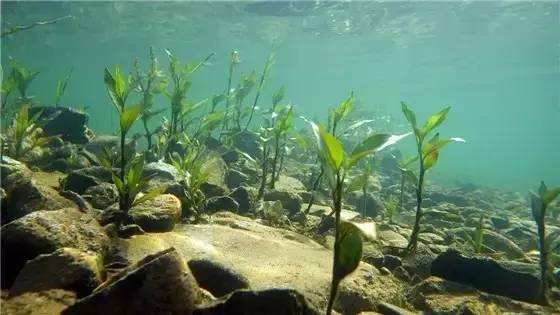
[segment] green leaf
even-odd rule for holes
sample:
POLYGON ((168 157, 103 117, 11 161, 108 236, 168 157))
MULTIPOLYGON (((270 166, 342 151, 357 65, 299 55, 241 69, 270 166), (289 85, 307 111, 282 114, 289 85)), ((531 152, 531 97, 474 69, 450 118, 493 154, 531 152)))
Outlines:
POLYGON ((431 131, 445 120, 447 115, 451 108, 452 107, 447 107, 437 113, 430 116, 420 131, 420 132, 423 138, 424 137, 431 131))
POLYGON ((456 137, 444 139, 439 139, 439 133, 435 134, 427 143, 425 143, 422 149, 423 154, 424 166, 425 170, 427 170, 435 165, 439 156, 439 150, 444 147, 450 143, 455 142, 467 142, 462 138, 456 137))
POLYGON ((335 109, 333 119, 333 123, 337 123, 347 116, 351 111, 353 107, 355 98, 354 97, 352 92, 351 95, 340 103, 338 107, 335 109))
POLYGON ((318 146, 321 153, 324 157, 330 169, 334 172, 338 172, 341 166, 344 159, 344 151, 342 145, 338 139, 327 132, 323 126, 319 124, 311 123, 313 130, 318 142, 318 146))
POLYGON ((120 125, 121 129, 125 134, 129 131, 133 124, 139 117, 140 113, 141 113, 143 108, 142 103, 138 103, 138 104, 125 108, 123 112, 120 115, 120 125))
POLYGON ((417 185, 418 181, 418 179, 415 173, 411 170, 407 169, 402 169, 401 167, 401 171, 402 171, 405 178, 407 180, 415 185, 417 185))
POLYGON ((538 224, 543 221, 545 214, 546 208, 541 197, 532 192, 530 192, 531 204, 531 208, 533 217, 537 224, 538 224))
POLYGON ((339 253, 337 261, 335 261, 334 274, 335 278, 339 280, 342 279, 351 273, 358 267, 361 260, 363 247, 362 234, 360 230, 354 225, 348 222, 341 222, 339 228, 340 237, 338 241, 339 253))
POLYGON ((427 144, 425 145, 426 149, 426 153, 423 153, 424 170, 428 170, 429 169, 436 164, 437 161, 439 156, 439 148, 437 145, 439 141, 439 133, 436 133, 433 138, 429 140, 427 144))
POLYGON ((162 194, 165 191, 166 187, 165 187, 159 186, 161 187, 154 187, 150 189, 144 194, 139 198, 135 199, 132 205, 134 206, 153 199, 158 196, 162 194))
POLYGON ((402 135, 378 134, 371 135, 359 144, 357 146, 352 152, 350 156, 346 162, 346 168, 349 169, 365 157, 376 152, 396 143, 412 133, 407 133, 402 135))
POLYGON ((560 187, 556 187, 552 189, 547 189, 542 198, 543 199, 543 203, 547 206, 554 201, 554 200, 560 193, 560 187))
POLYGON ((364 186, 366 186, 368 181, 369 175, 368 173, 363 173, 363 174, 353 177, 347 187, 346 190, 347 193, 357 191, 363 189, 364 186))
POLYGON ((112 178, 113 182, 117 188, 118 191, 120 196, 124 195, 125 191, 125 187, 123 182, 121 180, 116 174, 112 173, 112 178))
POLYGON ((282 86, 273 94, 272 99, 273 106, 275 106, 281 102, 284 97, 285 92, 285 88, 286 87, 282 86))
POLYGON ((409 108, 404 102, 401 102, 401 105, 402 111, 405 116, 405 117, 407 120, 411 125, 414 130, 417 130, 417 126, 416 117, 415 113, 411 110, 409 108))

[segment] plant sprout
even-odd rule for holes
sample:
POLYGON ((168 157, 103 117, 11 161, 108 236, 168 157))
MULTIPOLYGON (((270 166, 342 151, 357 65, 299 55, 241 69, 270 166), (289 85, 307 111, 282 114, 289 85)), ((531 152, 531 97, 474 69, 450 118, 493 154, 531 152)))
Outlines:
POLYGON ((540 256, 540 275, 541 281, 540 294, 546 304, 548 304, 548 297, 550 284, 550 280, 555 278, 550 274, 549 255, 555 253, 560 246, 558 243, 555 248, 551 243, 547 242, 545 227, 545 220, 547 208, 560 193, 560 187, 556 187, 549 189, 542 181, 537 193, 530 192, 531 205, 532 215, 537 225, 538 245, 540 256))
POLYGON ((342 202, 346 177, 351 169, 363 159, 409 135, 409 134, 397 136, 386 134, 374 134, 364 140, 349 154, 345 152, 339 139, 330 133, 321 125, 311 123, 318 144, 320 160, 325 170, 331 190, 332 206, 335 217, 335 237, 333 259, 333 267, 330 296, 327 308, 327 315, 331 314, 339 283, 345 277, 356 269, 361 259, 362 249, 362 238, 360 230, 354 224, 341 221, 342 202))
POLYGON ((433 137, 426 141, 427 136, 438 126, 445 120, 450 108, 449 106, 429 117, 422 127, 417 126, 416 116, 403 101, 402 106, 402 110, 406 118, 410 124, 414 133, 417 147, 417 155, 410 158, 406 161, 402 163, 405 174, 416 184, 416 199, 417 203, 415 221, 412 233, 408 244, 406 248, 407 252, 412 252, 416 249, 418 236, 420 229, 420 221, 423 215, 422 208, 422 198, 425 176, 426 171, 433 167, 438 160, 439 154, 439 150, 451 142, 466 142, 461 138, 454 138, 440 139, 438 132, 433 137), (410 170, 405 168, 412 163, 418 160, 419 168, 418 176, 410 170))

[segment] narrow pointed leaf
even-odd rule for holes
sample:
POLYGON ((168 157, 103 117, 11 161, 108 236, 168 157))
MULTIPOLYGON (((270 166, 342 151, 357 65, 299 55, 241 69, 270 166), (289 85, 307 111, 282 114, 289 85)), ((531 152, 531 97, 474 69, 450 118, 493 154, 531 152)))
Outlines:
POLYGON ((366 173, 359 175, 352 178, 346 189, 346 193, 357 191, 362 189, 367 183, 369 175, 366 173))
POLYGON ((560 187, 554 187, 556 188, 549 189, 545 192, 542 198, 543 199, 543 203, 547 206, 554 201, 555 198, 559 195, 560 195, 560 187))
POLYGON ((120 124, 121 130, 123 130, 125 134, 129 131, 134 122, 138 119, 143 107, 141 103, 125 108, 124 110, 120 115, 120 124))
POLYGON ((401 105, 402 111, 405 116, 405 117, 407 120, 411 125, 413 129, 417 129, 416 115, 415 114, 412 110, 410 110, 408 106, 403 102, 401 102, 401 105))
POLYGON ((166 187, 160 186, 161 187, 156 187, 152 188, 140 197, 135 199, 133 203, 133 206, 140 204, 147 201, 151 200, 160 195, 165 191, 166 187))
POLYGON ((452 107, 447 107, 437 113, 430 116, 422 128, 421 131, 422 136, 424 137, 431 131, 445 120, 447 115, 451 108, 452 107))

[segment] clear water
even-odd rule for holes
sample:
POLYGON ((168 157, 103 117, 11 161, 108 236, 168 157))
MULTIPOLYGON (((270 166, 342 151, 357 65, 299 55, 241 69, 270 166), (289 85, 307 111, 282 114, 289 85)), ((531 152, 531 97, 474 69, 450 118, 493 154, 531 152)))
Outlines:
MULTIPOLYGON (((559 1, 364 2, 266 2, 257 4, 245 2, 3 2, 2 7, 2 28, 16 24, 20 25, 71 14, 73 19, 38 27, 1 39, 2 67, 6 69, 9 55, 42 72, 29 91, 44 103, 53 102, 56 80, 63 77, 71 66, 76 69, 62 103, 74 106, 88 106, 91 128, 100 132, 113 132, 115 117, 103 84, 103 68, 117 64, 128 69, 137 56, 145 65, 149 46, 153 46, 161 61, 165 65, 164 48, 170 48, 180 59, 199 60, 212 52, 217 53, 209 65, 197 73, 189 97, 198 99, 223 91, 226 85, 228 56, 233 48, 241 54, 241 72, 260 71, 268 52, 275 51, 277 60, 263 97, 266 101, 274 89, 285 84, 287 97, 301 115, 324 120, 328 107, 338 103, 353 90, 364 106, 395 118, 392 131, 403 131, 407 129, 400 111, 400 101, 406 101, 422 118, 446 105, 453 106, 448 120, 441 129, 442 135, 464 137, 468 143, 447 147, 430 178, 449 184, 468 181, 480 184, 524 191, 544 179, 549 185, 560 185, 560 34, 559 1)), ((168 106, 163 99, 158 101, 158 107, 168 106)), ((403 150, 412 149, 410 141, 403 150)))

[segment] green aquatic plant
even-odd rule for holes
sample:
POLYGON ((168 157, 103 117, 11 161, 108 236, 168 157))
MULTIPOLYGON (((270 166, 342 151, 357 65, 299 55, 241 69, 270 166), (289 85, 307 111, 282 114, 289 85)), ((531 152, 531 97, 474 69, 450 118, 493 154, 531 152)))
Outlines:
POLYGON ((154 132, 150 130, 149 125, 150 120, 165 111, 165 109, 154 110, 154 99, 156 95, 163 93, 166 89, 168 84, 167 79, 159 68, 159 63, 157 58, 155 55, 152 47, 150 47, 149 52, 150 64, 149 69, 145 73, 141 71, 138 60, 133 63, 132 81, 135 84, 134 91, 141 95, 142 110, 140 116, 144 130, 144 136, 146 140, 147 147, 147 151, 151 151, 154 132))
POLYGON ((230 103, 232 107, 232 120, 234 123, 234 128, 231 132, 236 132, 241 131, 242 121, 245 116, 249 114, 249 109, 243 105, 246 98, 252 91, 255 87, 257 83, 257 79, 255 73, 253 72, 248 75, 243 77, 241 81, 235 89, 230 95, 231 100, 230 103))
POLYGON ((549 303, 548 298, 550 285, 550 281, 555 278, 551 274, 551 267, 549 259, 549 256, 557 251, 560 246, 560 243, 555 246, 547 241, 545 227, 545 219, 548 206, 553 202, 560 193, 560 187, 548 188, 543 181, 541 183, 538 192, 530 192, 531 207, 533 219, 534 219, 537 226, 538 243, 538 247, 540 255, 539 263, 540 265, 540 274, 541 282, 540 293, 545 303, 549 303))
POLYGON ((484 215, 481 215, 479 219, 478 223, 475 229, 472 233, 465 232, 465 238, 467 242, 471 247, 475 254, 480 254, 483 252, 484 246, 484 215))
MULTIPOLYGON (((123 220, 127 216, 129 209, 136 204, 146 201, 160 194, 163 188, 159 187, 151 189, 142 197, 137 198, 138 194, 147 187, 147 179, 143 178, 144 156, 140 155, 132 158, 127 158, 125 144, 126 136, 134 123, 139 117, 142 110, 143 103, 141 102, 130 106, 126 106, 126 102, 131 90, 131 86, 132 80, 130 76, 124 76, 117 65, 112 73, 106 68, 104 74, 104 81, 112 103, 119 114, 120 144, 119 148, 120 164, 120 171, 118 175, 112 172, 112 178, 119 192, 119 209, 123 214, 123 220)), ((105 163, 105 166, 113 170, 113 163, 105 163)))
POLYGON ((266 61, 262 72, 257 86, 256 89, 255 97, 251 109, 250 114, 245 127, 246 131, 250 125, 251 122, 260 97, 261 92, 264 86, 265 81, 270 72, 272 66, 274 62, 274 55, 272 52, 268 57, 266 61))
POLYGON ((405 175, 411 178, 416 187, 416 212, 414 225, 407 248, 407 252, 413 252, 417 246, 418 235, 420 230, 420 222, 423 215, 422 208, 423 193, 425 177, 425 173, 437 163, 440 149, 452 142, 464 142, 463 138, 452 138, 440 139, 439 132, 427 140, 430 133, 445 120, 451 107, 447 107, 429 117, 422 127, 418 126, 415 113, 402 101, 402 110, 405 117, 411 126, 416 140, 417 155, 410 158, 406 161, 402 163, 405 175), (418 176, 410 170, 406 169, 409 165, 418 160, 419 167, 418 176))
POLYGON ((388 219, 390 224, 392 224, 394 215, 396 214, 400 211, 399 204, 399 198, 395 195, 390 195, 385 203, 386 215, 388 219))
POLYGON ((213 53, 209 54, 203 61, 183 64, 170 50, 166 49, 169 60, 169 69, 171 85, 171 91, 165 91, 165 95, 170 99, 171 109, 170 127, 169 131, 172 136, 184 131, 184 126, 181 119, 182 115, 181 114, 186 103, 185 101, 187 92, 190 88, 192 84, 190 77, 195 72, 215 54, 213 53))
POLYGON ((338 138, 327 131, 322 125, 310 122, 318 144, 319 158, 324 168, 331 190, 332 207, 335 217, 335 235, 333 259, 333 268, 330 295, 327 310, 327 314, 331 313, 340 281, 356 269, 361 259, 362 249, 362 237, 359 228, 351 223, 341 221, 342 202, 345 190, 345 184, 346 178, 352 168, 365 158, 386 147, 395 143, 409 134, 397 136, 386 134, 375 134, 370 136, 357 145, 350 154, 345 152, 341 142, 338 138))
POLYGON ((18 92, 21 99, 24 100, 28 99, 27 91, 32 81, 38 76, 39 72, 31 70, 19 62, 14 59, 10 59, 10 63, 12 68, 12 73, 11 75, 13 79, 13 83, 15 87, 18 92))
POLYGON ((204 156, 207 152, 204 147, 196 140, 192 140, 188 139, 187 135, 183 134, 184 139, 183 144, 184 154, 180 154, 176 152, 171 153, 169 157, 170 162, 178 171, 180 175, 180 182, 185 189, 187 199, 185 202, 191 214, 198 215, 203 208, 205 197, 200 189, 202 184, 205 182, 209 175, 209 171, 203 167, 204 156))
POLYGON ((226 102, 225 107, 225 113, 220 134, 220 138, 229 128, 229 122, 230 106, 232 87, 232 83, 234 70, 237 65, 241 62, 239 52, 235 50, 233 50, 230 55, 229 61, 228 74, 227 86, 225 91, 224 96, 226 102))
POLYGON ((42 131, 39 127, 38 120, 42 112, 38 111, 31 116, 29 103, 21 106, 12 123, 6 130, 2 143, 2 153, 7 155, 15 159, 20 159, 26 155, 35 148, 43 146, 47 144, 50 138, 42 135, 42 131))
POLYGON ((68 84, 71 78, 73 71, 73 67, 72 67, 67 74, 63 79, 59 79, 57 82, 55 93, 55 100, 54 102, 55 106, 59 106, 60 104, 61 99, 65 92, 68 84))
POLYGON ((287 106, 280 108, 276 107, 276 109, 273 113, 276 117, 272 129, 273 138, 271 146, 273 146, 272 153, 270 188, 274 189, 280 170, 279 161, 281 161, 285 152, 284 148, 287 140, 287 137, 293 126, 294 112, 292 106, 287 106))
MULTIPOLYGON (((350 114, 354 105, 355 100, 353 92, 351 92, 350 96, 341 102, 337 107, 329 109, 328 120, 328 129, 331 134, 335 137, 337 128, 341 121, 350 114)), ((321 164, 319 173, 313 182, 311 193, 311 197, 307 207, 304 213, 309 213, 310 210, 314 203, 315 199, 315 193, 319 187, 321 181, 324 174, 324 166, 321 164)))
POLYGON ((367 190, 368 182, 371 176, 372 169, 371 164, 366 161, 359 175, 353 177, 350 181, 348 186, 346 190, 347 194, 349 192, 358 191, 358 190, 362 192, 362 215, 365 216, 367 208, 367 190))
POLYGON ((272 134, 274 129, 271 127, 262 127, 259 133, 260 147, 261 156, 260 159, 260 165, 261 169, 259 191, 258 189, 257 200, 261 200, 264 194, 266 187, 268 177, 269 165, 269 161, 271 150, 271 142, 273 138, 272 134))

